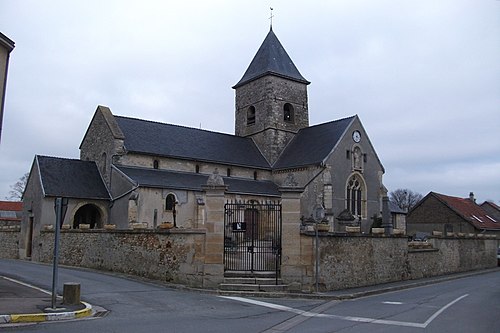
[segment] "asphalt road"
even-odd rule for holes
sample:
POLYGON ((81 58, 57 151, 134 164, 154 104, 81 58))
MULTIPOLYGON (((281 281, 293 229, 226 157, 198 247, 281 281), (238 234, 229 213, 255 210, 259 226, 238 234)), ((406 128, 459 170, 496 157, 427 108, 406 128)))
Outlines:
MULTIPOLYGON (((3 332, 118 332, 122 333, 135 332, 272 332, 459 332, 500 332, 500 272, 488 273, 415 288, 347 301, 287 299, 239 298, 220 297, 214 294, 175 289, 117 275, 87 270, 59 268, 59 280, 61 287, 64 282, 81 282, 82 300, 110 311, 105 316, 80 320, 0 328, 3 332)), ((51 266, 15 260, 0 260, 0 275, 9 276, 49 290, 51 283, 51 266)))

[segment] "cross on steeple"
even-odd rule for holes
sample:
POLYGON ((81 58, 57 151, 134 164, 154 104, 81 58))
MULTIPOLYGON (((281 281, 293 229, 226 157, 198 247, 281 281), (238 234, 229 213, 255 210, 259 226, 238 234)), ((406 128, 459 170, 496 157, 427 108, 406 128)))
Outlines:
POLYGON ((269 18, 270 20, 270 30, 272 30, 272 20, 274 16, 273 13, 273 9, 271 6, 270 9, 271 13, 269 18))

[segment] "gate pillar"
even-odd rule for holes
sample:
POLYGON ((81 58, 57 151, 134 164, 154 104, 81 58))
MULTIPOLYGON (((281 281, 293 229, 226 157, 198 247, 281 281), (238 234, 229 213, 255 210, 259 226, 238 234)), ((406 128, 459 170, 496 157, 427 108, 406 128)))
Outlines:
POLYGON ((224 278, 224 264, 223 260, 224 244, 224 215, 225 193, 227 187, 224 183, 222 178, 216 171, 210 177, 206 185, 202 186, 205 192, 206 222, 205 254, 203 282, 203 287, 208 288, 217 288, 224 278))
POLYGON ((281 269, 283 282, 289 285, 290 290, 294 289, 301 290, 304 283, 309 284, 307 277, 310 273, 308 269, 308 257, 303 258, 303 245, 301 244, 300 229, 301 217, 300 202, 300 198, 304 188, 290 187, 280 187, 282 207, 282 262, 281 269))

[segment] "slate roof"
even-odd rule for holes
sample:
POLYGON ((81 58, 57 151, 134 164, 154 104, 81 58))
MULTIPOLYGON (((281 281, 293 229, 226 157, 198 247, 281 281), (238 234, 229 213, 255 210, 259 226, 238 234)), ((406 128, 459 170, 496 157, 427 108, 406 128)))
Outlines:
POLYGON ((282 169, 294 167, 300 167, 310 165, 319 164, 325 160, 333 150, 342 136, 345 132, 356 116, 346 118, 317 125, 301 129, 288 145, 273 166, 273 169, 282 169))
MULTIPOLYGON (((159 169, 136 168, 136 167, 117 166, 117 168, 132 180, 139 186, 177 189, 201 191, 203 186, 207 183, 209 175, 165 170, 159 169)), ((223 177, 224 182, 228 187, 227 193, 274 196, 280 196, 277 185, 270 181, 246 179, 231 177, 223 177)))
POLYGON ((251 139, 220 133, 180 126, 125 117, 114 116, 125 137, 124 143, 127 151, 132 152, 199 161, 211 162, 270 170, 270 166, 251 139))
POLYGON ((289 79, 306 84, 310 84, 300 73, 274 33, 271 29, 257 52, 243 76, 240 80, 233 88, 236 88, 244 84, 269 74, 289 79))
POLYGON ((484 209, 473 201, 468 198, 462 198, 450 196, 445 195, 433 192, 428 195, 432 195, 435 197, 459 215, 470 223, 474 225, 478 229, 495 229, 500 230, 500 221, 498 221, 487 213, 484 209))
POLYGON ((401 208, 395 203, 391 201, 389 201, 389 209, 391 213, 398 214, 407 214, 407 211, 401 208))
POLYGON ((104 199, 109 200, 110 196, 104 184, 95 162, 44 156, 37 155, 35 159, 39 169, 42 186, 45 196, 92 199, 104 199))

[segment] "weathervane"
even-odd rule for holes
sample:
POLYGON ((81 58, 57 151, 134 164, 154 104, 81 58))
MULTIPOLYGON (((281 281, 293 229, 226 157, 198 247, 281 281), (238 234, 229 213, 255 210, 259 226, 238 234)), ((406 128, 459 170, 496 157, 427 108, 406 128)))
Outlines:
POLYGON ((271 6, 270 9, 271 13, 269 18, 270 20, 270 30, 272 30, 272 20, 274 16, 273 13, 273 9, 271 6))

